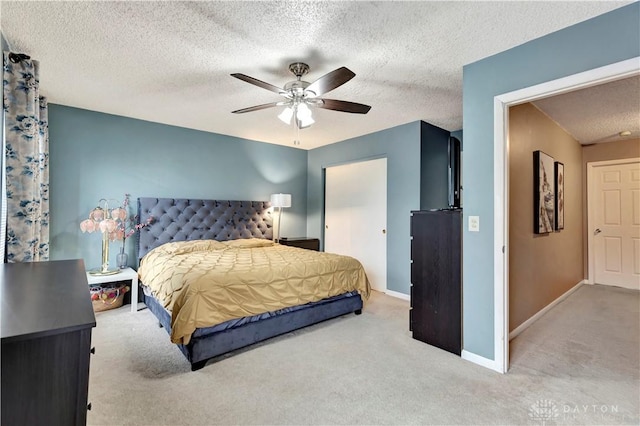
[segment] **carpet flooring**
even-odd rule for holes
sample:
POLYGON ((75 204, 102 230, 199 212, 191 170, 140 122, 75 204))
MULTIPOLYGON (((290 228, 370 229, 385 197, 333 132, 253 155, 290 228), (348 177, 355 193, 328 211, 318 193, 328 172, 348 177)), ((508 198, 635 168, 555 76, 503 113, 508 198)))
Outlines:
POLYGON ((93 407, 88 416, 88 425, 147 425, 382 424, 545 424, 640 424, 640 293, 612 287, 584 285, 511 342, 511 369, 504 376, 411 338, 408 328, 408 302, 375 292, 360 316, 349 315, 296 331, 209 362, 205 368, 191 373, 190 365, 147 309, 132 314, 127 306, 98 314, 92 340, 97 352, 92 358, 89 397, 93 407))

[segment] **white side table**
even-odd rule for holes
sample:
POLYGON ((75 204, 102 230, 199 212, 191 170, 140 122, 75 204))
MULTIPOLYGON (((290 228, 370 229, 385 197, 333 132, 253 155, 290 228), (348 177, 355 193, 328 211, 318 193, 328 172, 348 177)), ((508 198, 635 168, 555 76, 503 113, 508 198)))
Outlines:
POLYGON ((136 271, 129 267, 125 269, 121 269, 119 273, 110 275, 92 275, 88 272, 86 273, 87 279, 89 285, 96 284, 101 284, 122 281, 127 280, 131 280, 131 312, 137 312, 138 300, 138 275, 136 271))

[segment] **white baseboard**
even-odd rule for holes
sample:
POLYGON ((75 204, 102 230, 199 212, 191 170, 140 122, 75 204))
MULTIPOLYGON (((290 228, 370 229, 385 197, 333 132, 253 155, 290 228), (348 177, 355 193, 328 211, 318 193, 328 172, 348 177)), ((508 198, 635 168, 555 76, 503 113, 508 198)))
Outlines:
POLYGON ((491 360, 473 353, 469 352, 463 349, 461 353, 461 358, 465 360, 486 368, 490 369, 499 373, 504 374, 502 367, 497 364, 495 360, 491 360))
POLYGON ((584 284, 589 284, 588 280, 584 279, 577 284, 566 292, 553 301, 528 319, 515 329, 509 333, 509 340, 511 340, 523 332, 527 328, 540 318, 547 312, 569 296, 571 294, 584 284))
POLYGON ((410 301, 410 295, 390 290, 385 290, 384 293, 390 296, 404 300, 409 301, 410 301))

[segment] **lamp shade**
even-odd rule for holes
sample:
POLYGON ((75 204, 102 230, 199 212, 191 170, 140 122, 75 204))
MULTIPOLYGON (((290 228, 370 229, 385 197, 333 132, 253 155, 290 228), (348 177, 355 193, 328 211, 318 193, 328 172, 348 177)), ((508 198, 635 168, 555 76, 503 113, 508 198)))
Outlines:
POLYGON ((312 117, 312 113, 308 106, 304 103, 302 103, 297 106, 296 118, 298 126, 300 129, 309 127, 315 122, 312 117))
POLYGON ((291 194, 284 194, 281 193, 277 194, 271 194, 270 198, 270 202, 272 206, 272 207, 287 208, 291 207, 291 194))
POLYGON ((286 107, 278 116, 278 118, 286 124, 290 124, 293 114, 293 109, 289 107, 286 107))

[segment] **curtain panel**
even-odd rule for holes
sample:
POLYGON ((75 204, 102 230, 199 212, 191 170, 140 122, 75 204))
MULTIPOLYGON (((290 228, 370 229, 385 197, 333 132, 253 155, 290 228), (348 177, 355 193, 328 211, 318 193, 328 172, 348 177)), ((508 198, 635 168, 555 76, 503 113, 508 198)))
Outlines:
POLYGON ((5 233, 5 261, 14 262, 44 261, 49 259, 49 174, 48 167, 49 153, 47 100, 39 95, 39 62, 25 55, 7 52, 3 52, 4 73, 3 77, 4 143, 4 160, 6 207, 7 212, 5 233))

